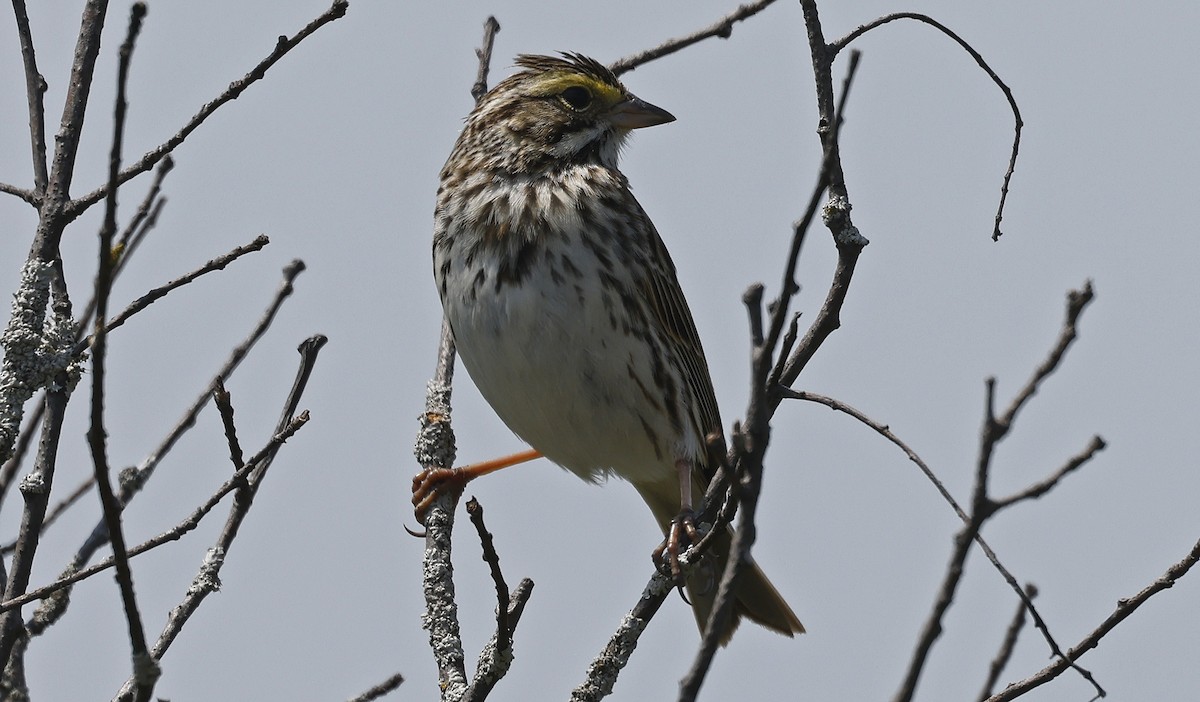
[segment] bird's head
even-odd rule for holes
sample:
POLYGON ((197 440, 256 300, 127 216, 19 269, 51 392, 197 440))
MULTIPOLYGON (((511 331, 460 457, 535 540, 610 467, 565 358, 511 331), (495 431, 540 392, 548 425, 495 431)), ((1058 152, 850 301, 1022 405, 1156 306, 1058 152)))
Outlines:
POLYGON ((596 61, 578 54, 565 53, 558 57, 521 54, 516 61, 519 71, 498 84, 486 94, 469 117, 460 144, 466 141, 505 160, 499 167, 512 171, 535 173, 574 164, 599 164, 615 169, 620 148, 631 130, 674 121, 671 114, 632 95, 608 68, 596 61))

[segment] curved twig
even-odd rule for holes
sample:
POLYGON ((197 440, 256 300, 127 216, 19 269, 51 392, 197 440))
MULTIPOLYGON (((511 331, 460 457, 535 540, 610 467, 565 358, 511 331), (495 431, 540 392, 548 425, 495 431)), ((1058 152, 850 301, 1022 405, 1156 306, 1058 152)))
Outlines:
POLYGON ((995 218, 992 239, 997 241, 1002 234, 1000 226, 1012 176, 1014 172, 1020 146, 1021 132, 1024 124, 1017 104, 1011 90, 976 50, 972 46, 943 24, 924 14, 912 12, 900 12, 882 16, 858 27, 845 36, 829 44, 829 48, 835 55, 857 38, 869 31, 885 24, 902 19, 909 19, 930 25, 949 37, 968 53, 1002 91, 1013 113, 1014 119, 1014 137, 1008 166, 1002 181, 1001 194, 995 218))

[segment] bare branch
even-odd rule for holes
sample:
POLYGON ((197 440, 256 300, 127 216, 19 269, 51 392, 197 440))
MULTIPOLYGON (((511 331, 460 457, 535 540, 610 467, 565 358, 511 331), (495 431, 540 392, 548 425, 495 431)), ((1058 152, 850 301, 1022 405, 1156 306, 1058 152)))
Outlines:
MULTIPOLYGON (((240 468, 201 505, 174 527, 129 549, 127 554, 132 558, 169 542, 176 541, 196 528, 199 524, 225 496, 235 489, 245 486, 250 472, 264 459, 268 452, 276 450, 309 420, 308 413, 301 413, 281 432, 272 437, 270 443, 251 458, 248 463, 240 468)), ((79 569, 69 566, 57 581, 30 591, 19 597, 0 603, 0 613, 38 599, 44 599, 61 589, 113 567, 114 559, 110 557, 86 568, 79 569)))
POLYGON ((508 620, 508 604, 510 593, 501 570, 499 556, 495 549, 493 535, 488 531, 484 522, 484 511, 482 506, 473 496, 467 503, 466 507, 470 520, 475 527, 481 543, 483 560, 487 563, 495 586, 497 597, 497 647, 503 656, 511 647, 511 630, 508 620))
POLYGON ((999 510, 1025 500, 1040 498, 1058 485, 1060 481, 1092 459, 1097 453, 1105 448, 1106 444, 1100 436, 1094 436, 1088 446, 1080 453, 1072 457, 1060 468, 1053 474, 1044 480, 1034 484, 1017 493, 1005 498, 993 500, 992 504, 993 510, 999 510))
MULTIPOLYGON (((488 696, 495 685, 508 671, 513 660, 511 645, 501 650, 496 631, 485 646, 480 655, 474 678, 463 697, 464 702, 481 702, 488 696)), ((506 602, 501 603, 500 610, 505 612, 510 635, 515 630, 525 606, 532 594, 534 583, 528 578, 523 578, 506 602)))
MULTIPOLYGON (((836 54, 826 46, 815 0, 801 0, 814 74, 819 117, 817 131, 822 143, 822 179, 826 181, 829 197, 821 211, 823 222, 832 234, 838 250, 838 260, 830 287, 823 305, 796 349, 784 364, 781 371, 773 371, 770 377, 780 385, 791 386, 808 362, 832 332, 840 327, 840 311, 844 303, 859 255, 868 242, 853 224, 850 214, 852 208, 847 192, 838 143, 840 116, 833 89, 832 64, 836 54)), ((771 401, 772 411, 782 398, 774 395, 771 401)), ((813 215, 805 215, 810 222, 813 215)))
POLYGON ((1008 702, 1039 686, 1056 678, 1069 668, 1088 651, 1097 646, 1103 637, 1157 593, 1172 587, 1200 560, 1200 540, 1184 558, 1167 569, 1165 573, 1132 597, 1118 600, 1116 609, 1094 630, 1087 635, 1077 644, 1060 657, 1037 673, 1022 680, 1009 685, 1001 692, 988 698, 985 702, 1008 702))
POLYGON ((174 160, 169 156, 162 159, 155 171, 155 175, 149 188, 134 216, 126 226, 117 243, 120 253, 117 259, 117 270, 121 269, 149 230, 153 227, 163 201, 159 199, 163 181, 174 168, 174 160))
POLYGON ((912 12, 901 12, 882 16, 857 28, 845 36, 831 43, 829 48, 833 54, 838 53, 858 37, 875 28, 899 19, 910 19, 932 26, 953 40, 968 53, 1002 91, 1012 111, 1014 119, 1014 138, 1007 169, 1003 178, 1000 199, 995 218, 992 239, 997 241, 1002 234, 1000 226, 1012 176, 1014 172, 1020 146, 1020 141, 1023 122, 1019 109, 1011 90, 972 46, 947 27, 926 15, 912 12))
MULTIPOLYGON (((971 523, 982 515, 989 517, 996 513, 991 502, 987 502, 988 508, 973 516, 967 514, 923 460, 906 444, 892 433, 889 427, 871 419, 858 410, 844 403, 815 393, 794 391, 787 388, 780 388, 781 397, 815 402, 848 414, 871 428, 899 447, 918 466, 964 523, 964 528, 955 538, 955 552, 950 564, 965 562, 966 552, 960 552, 962 534, 971 530, 971 523)), ((940 624, 932 619, 937 612, 944 613, 949 606, 958 580, 946 578, 935 605, 934 612, 926 622, 925 633, 933 637, 918 647, 910 666, 908 678, 895 699, 910 699, 925 659, 924 655, 918 656, 921 651, 927 654, 930 646, 940 633, 940 624)), ((972 538, 980 547, 989 561, 1016 593, 1033 618, 1036 625, 1054 652, 1060 652, 1058 646, 1031 600, 1025 593, 1014 576, 1000 561, 996 553, 979 533, 977 524, 972 538)), ((1090 674, 1081 670, 1081 674, 1090 680, 1090 674)))
POLYGON ((1092 284, 1089 279, 1080 290, 1069 291, 1067 295, 1067 307, 1064 322, 1057 341, 1045 360, 1035 370, 1033 375, 1022 389, 1015 396, 1002 416, 996 419, 997 426, 997 441, 1005 435, 1011 426, 1018 412, 1037 391, 1043 381, 1057 369, 1067 351, 1077 337, 1077 323, 1083 311, 1094 298, 1092 284))
POLYGON ((668 40, 658 46, 621 59, 608 66, 617 76, 632 70, 646 63, 679 51, 691 45, 712 37, 726 39, 730 37, 734 25, 760 12, 776 0, 759 0, 758 2, 748 3, 740 6, 733 12, 720 19, 712 25, 684 36, 668 40))
POLYGON ((229 450, 231 461, 236 472, 245 467, 243 452, 238 439, 234 418, 234 410, 231 400, 231 396, 224 386, 223 382, 218 381, 213 390, 213 398, 221 419, 229 450))
POLYGON ((29 118, 29 125, 34 176, 33 203, 45 192, 48 178, 47 165, 47 148, 45 132, 44 97, 48 87, 46 81, 37 68, 35 49, 33 43, 31 28, 24 0, 13 0, 13 5, 25 76, 29 118))
POLYGON ((113 243, 116 232, 117 212, 116 183, 120 168, 127 106, 126 89, 132 53, 147 10, 144 3, 137 2, 132 5, 126 38, 119 50, 118 78, 114 111, 114 131, 109 162, 109 187, 105 205, 104 223, 100 231, 98 263, 95 287, 96 313, 95 330, 93 334, 91 415, 88 440, 93 460, 95 481, 102 508, 103 520, 112 546, 117 583, 120 591, 131 649, 133 676, 139 702, 149 700, 161 671, 155 662, 149 658, 144 628, 136 597, 121 518, 121 503, 113 491, 107 454, 107 433, 104 420, 104 408, 107 350, 107 334, 103 324, 106 319, 114 269, 113 243))
MULTIPOLYGON (((323 26, 344 16, 348 8, 348 0, 334 0, 331 7, 290 38, 281 35, 271 53, 243 77, 231 83, 226 90, 213 100, 204 105, 176 134, 162 144, 143 155, 138 161, 121 171, 118 180, 119 185, 153 168, 159 161, 185 141, 187 137, 221 106, 237 98, 251 85, 264 77, 267 71, 286 54, 323 26)), ((105 196, 108 186, 103 186, 71 202, 65 207, 69 218, 75 217, 105 196)))
POLYGON ((942 497, 964 523, 969 522, 969 517, 934 472, 915 451, 891 431, 889 426, 875 421, 857 409, 841 401, 819 394, 806 391, 797 391, 782 387, 779 391, 784 398, 806 401, 824 405, 835 411, 847 414, 869 427, 901 449, 910 460, 915 463, 925 476, 934 486, 942 497))
POLYGON ((589 666, 583 683, 572 691, 570 702, 597 702, 611 693, 620 672, 625 666, 636 647, 639 637, 666 598, 673 590, 673 581, 669 576, 656 572, 642 593, 635 607, 625 616, 605 647, 589 666))
MULTIPOLYGON (((41 439, 33 469, 21 482, 19 488, 25 501, 25 507, 4 591, 4 600, 10 600, 24 593, 27 588, 56 467, 57 451, 68 398, 66 391, 47 392, 45 401, 47 408, 42 423, 41 439)), ((0 623, 0 661, 9 662, 18 641, 26 638, 27 634, 21 622, 21 611, 16 609, 6 613, 0 623)))
MULTIPOLYGON (((164 177, 171 167, 171 161, 168 157, 160 164, 151 188, 117 247, 122 250, 113 272, 113 280, 117 279, 134 250, 149 230, 153 228, 164 203, 164 199, 156 197, 164 177), (132 237, 127 236, 133 230, 132 237), (149 214, 144 213, 149 207, 149 214)), ((37 403, 20 433, 13 453, 0 470, 0 500, 6 495, 31 443, 34 431, 41 421, 44 403, 37 403)), ((81 337, 90 321, 95 308, 95 300, 93 296, 79 316, 73 337, 76 341, 81 337)), ((61 503, 46 520, 47 527, 61 512, 61 503)), ((5 547, 6 552, 11 547, 5 547)))
MULTIPOLYGON (((173 291, 190 283, 203 275, 223 269, 244 255, 262 250, 271 241, 264 235, 260 235, 249 243, 235 248, 229 252, 209 261, 197 269, 150 291, 135 300, 124 310, 110 321, 103 329, 106 334, 121 326, 130 318, 173 291)), ((75 352, 80 353, 93 343, 94 334, 76 344, 75 352)))
POLYGON ((442 700, 448 702, 462 699, 468 687, 463 647, 457 614, 451 557, 452 545, 453 517, 456 495, 447 493, 439 496, 425 514, 426 545, 423 569, 423 588, 427 611, 423 618, 423 627, 429 632, 430 642, 439 671, 439 686, 442 692, 442 700))
POLYGON ((0 193, 4 193, 13 195, 26 202, 37 207, 40 201, 37 195, 33 190, 17 186, 7 183, 0 182, 0 193))
POLYGON ((387 695, 398 688, 405 681, 401 674, 397 673, 386 680, 376 685, 359 695, 349 700, 348 702, 372 702, 387 695))
MULTIPOLYGON (((172 610, 165 627, 151 652, 154 661, 160 660, 192 615, 197 610, 209 593, 216 591, 220 586, 219 574, 222 566, 271 464, 283 443, 308 420, 308 411, 295 416, 288 415, 297 407, 320 351, 326 340, 322 335, 315 335, 301 343, 298 348, 301 358, 293 385, 284 403, 284 410, 272 439, 247 465, 249 473, 244 483, 238 485, 228 517, 214 545, 208 552, 197 575, 182 602, 172 610)), ((134 680, 130 678, 115 698, 123 702, 130 698, 134 680)))
POLYGON ((59 208, 65 209, 69 202, 69 192, 75 169, 75 164, 95 66, 98 55, 108 0, 88 0, 84 8, 59 129, 55 136, 55 151, 47 178, 34 252, 41 261, 50 261, 55 257, 63 228, 72 217, 52 210, 59 208))
MULTIPOLYGON (((454 513, 461 491, 446 490, 440 493, 424 513, 425 551, 422 582, 426 606, 423 626, 429 633, 431 646, 439 672, 439 683, 443 701, 462 700, 469 688, 456 605, 451 554, 454 513)), ((451 421, 451 402, 455 355, 454 339, 448 321, 443 318, 434 377, 427 386, 424 412, 420 418, 420 427, 414 448, 414 455, 424 474, 434 470, 453 466, 456 452, 455 439, 451 421)), ((499 31, 499 24, 492 17, 485 24, 483 43, 476 53, 480 65, 472 93, 478 101, 485 91, 495 33, 499 31)))
MULTIPOLYGON (((123 505, 127 505, 152 475, 161 461, 183 435, 193 426, 200 411, 210 401, 211 389, 215 383, 227 381, 249 352, 268 329, 282 305, 292 293, 294 280, 304 269, 304 263, 297 259, 284 268, 282 282, 268 308, 248 337, 232 351, 225 363, 160 445, 153 450, 138 466, 123 477, 120 498, 123 505)), ((96 550, 108 542, 107 533, 101 521, 77 551, 72 561, 74 568, 80 568, 90 560, 96 550)), ((5 600, 12 599, 6 595, 5 600)))
MULTIPOLYGON (((436 499, 426 513, 424 522, 426 547, 423 568, 423 588, 426 604, 423 626, 430 633, 430 643, 439 671, 439 680, 443 700, 461 700, 468 687, 464 652, 458 623, 451 553, 454 511, 460 493, 446 491, 436 499)), ((415 457, 424 470, 453 465, 456 452, 450 405, 455 354, 453 337, 448 322, 443 320, 435 375, 427 387, 425 411, 420 417, 421 427, 414 449, 415 457)))
POLYGON ((484 25, 484 33, 480 48, 475 51, 478 59, 478 65, 477 78, 471 89, 471 94, 477 105, 488 91, 488 78, 495 37, 500 30, 500 24, 494 16, 489 16, 484 25))
MULTIPOLYGON (((1020 603, 1017 607, 997 654, 990 665, 988 675, 983 686, 983 690, 978 699, 982 702, 990 696, 1004 669, 1007 665, 1014 651, 1020 632, 1024 627, 1026 619, 1026 610, 1024 604, 1020 603)), ((1029 582, 1025 587, 1025 593, 1031 600, 1037 596, 1037 587, 1029 582)))
MULTIPOLYGON (((168 157, 158 167, 151 185, 134 216, 127 225, 121 236, 111 249, 115 262, 112 274, 113 280, 117 279, 132 255, 148 232, 156 225, 158 216, 165 202, 159 195, 162 183, 166 176, 173 169, 173 160, 168 157)), ((96 300, 94 295, 84 307, 80 315, 80 337, 85 327, 90 324, 95 310, 96 300)))
MULTIPOLYGON (((81 481, 77 487, 50 510, 45 518, 43 525, 43 532, 47 529, 67 510, 75 504, 88 493, 94 484, 94 476, 90 475, 81 481)), ((0 553, 6 554, 12 552, 17 542, 13 541, 0 548, 0 553)))

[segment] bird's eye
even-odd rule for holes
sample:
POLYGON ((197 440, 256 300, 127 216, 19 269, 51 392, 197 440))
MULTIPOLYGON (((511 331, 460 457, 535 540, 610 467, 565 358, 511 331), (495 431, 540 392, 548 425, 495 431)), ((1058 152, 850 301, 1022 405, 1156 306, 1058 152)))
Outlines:
POLYGON ((592 100, 592 94, 588 89, 581 86, 573 86, 565 89, 560 96, 570 107, 576 110, 582 110, 587 108, 590 104, 592 100))

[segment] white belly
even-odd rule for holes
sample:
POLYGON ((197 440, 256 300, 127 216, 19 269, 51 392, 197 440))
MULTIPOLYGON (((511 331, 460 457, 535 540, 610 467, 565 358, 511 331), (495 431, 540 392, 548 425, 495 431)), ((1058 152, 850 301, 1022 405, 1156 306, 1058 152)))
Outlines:
POLYGON ((563 279, 561 267, 553 273, 545 257, 538 256, 518 285, 495 285, 498 271, 479 264, 467 266, 454 254, 447 276, 450 283, 443 306, 453 329, 459 356, 485 399, 512 431, 553 461, 588 480, 596 480, 611 472, 634 482, 656 482, 673 475, 674 456, 693 455, 696 448, 681 446, 680 432, 661 409, 667 398, 657 397, 658 411, 647 396, 656 393, 651 370, 657 362, 649 345, 626 334, 620 297, 585 293, 596 288, 599 273, 578 256, 572 260, 579 277, 563 279), (472 288, 482 269, 484 282, 472 288))

